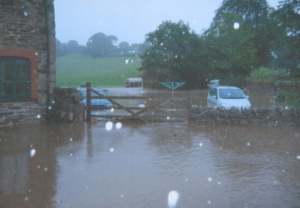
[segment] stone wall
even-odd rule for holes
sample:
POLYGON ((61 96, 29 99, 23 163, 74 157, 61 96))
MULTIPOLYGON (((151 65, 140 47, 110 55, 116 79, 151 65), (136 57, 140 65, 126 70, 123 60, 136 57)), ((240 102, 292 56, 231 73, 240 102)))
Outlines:
POLYGON ((188 117, 192 121, 196 121, 197 123, 210 124, 240 125, 268 126, 285 126, 300 127, 300 108, 297 109, 293 108, 266 108, 262 109, 258 108, 241 110, 234 108, 227 110, 221 108, 213 109, 205 108, 197 106, 193 106, 191 115, 188 117))
MULTIPOLYGON (((35 121, 37 114, 44 114, 43 108, 46 109, 48 87, 47 89, 48 71, 47 63, 48 57, 47 30, 49 30, 50 70, 50 93, 52 93, 56 80, 56 48, 54 10, 53 0, 47 0, 49 15, 47 19, 46 15, 46 5, 44 0, 14 0, 12 5, 0 4, 0 52, 1 56, 7 56, 8 52, 10 56, 18 56, 19 50, 29 51, 38 57, 35 61, 39 67, 34 72, 36 76, 31 78, 37 83, 37 89, 31 93, 36 93, 36 99, 28 102, 2 102, 0 99, 0 126, 6 125, 10 125, 24 122, 35 121), (47 21, 48 19, 48 28, 47 25, 47 21)), ((43 119, 44 115, 40 118, 43 119)))
POLYGON ((0 129, 4 128, 2 127, 14 126, 27 123, 38 123, 42 121, 45 116, 45 110, 44 106, 39 104, 35 102, 20 102, 16 103, 0 103, 0 129))

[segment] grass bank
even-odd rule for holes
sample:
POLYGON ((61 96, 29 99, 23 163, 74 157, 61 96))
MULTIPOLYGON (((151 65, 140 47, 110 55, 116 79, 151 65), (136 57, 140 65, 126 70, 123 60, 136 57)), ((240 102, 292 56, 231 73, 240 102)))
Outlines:
POLYGON ((77 87, 83 82, 91 82, 93 86, 124 86, 125 79, 130 78, 138 77, 139 73, 137 69, 141 67, 141 60, 137 57, 118 57, 96 58, 91 58, 78 55, 72 55, 68 56, 62 57, 57 58, 56 73, 56 85, 59 86, 70 87, 68 86, 77 87), (128 58, 128 64, 125 63, 128 58))

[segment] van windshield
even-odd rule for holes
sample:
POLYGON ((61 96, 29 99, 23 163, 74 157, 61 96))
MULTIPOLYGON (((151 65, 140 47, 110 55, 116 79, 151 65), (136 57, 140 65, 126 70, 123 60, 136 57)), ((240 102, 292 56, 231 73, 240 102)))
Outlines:
POLYGON ((219 89, 219 97, 223 99, 245 99, 246 97, 244 93, 239 89, 219 89))

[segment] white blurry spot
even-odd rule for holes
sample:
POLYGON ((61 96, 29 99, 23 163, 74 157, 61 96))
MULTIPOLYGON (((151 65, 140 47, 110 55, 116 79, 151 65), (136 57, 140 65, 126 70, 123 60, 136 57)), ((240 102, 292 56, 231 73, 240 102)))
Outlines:
POLYGON ((286 170, 282 170, 283 174, 285 171, 286 170))
POLYGON ((208 200, 207 203, 208 204, 210 205, 211 203, 212 202, 208 200))
POLYGON ((196 23, 196 20, 193 20, 193 23, 196 23))
POLYGON ((128 64, 129 63, 129 59, 126 59, 125 62, 125 64, 128 64))
POLYGON ((297 159, 300 160, 300 155, 297 155, 297 159))
POLYGON ((107 122, 105 126, 106 130, 110 131, 113 127, 113 123, 109 121, 110 122, 107 122))
POLYGON ((219 180, 218 185, 221 185, 221 182, 219 180))
POLYGON ((289 109, 288 105, 287 107, 286 105, 285 109, 289 109))
POLYGON ((145 105, 143 104, 139 104, 138 107, 141 108, 145 108, 145 105))
POLYGON ((285 153, 289 154, 289 152, 287 152, 285 153))
POLYGON ((146 53, 149 55, 149 52, 146 53))
POLYGON ((182 33, 183 34, 185 34, 184 30, 182 33))
POLYGON ((170 120, 170 117, 168 115, 167 120, 170 120))
POLYGON ((140 58, 137 59, 140 60, 140 58))
POLYGON ((28 191, 29 192, 31 192, 30 188, 28 191))
POLYGON ((47 171, 48 170, 47 166, 45 169, 44 167, 44 171, 47 171))
POLYGON ((250 143, 248 141, 247 145, 250 146, 250 143))
POLYGON ((131 60, 131 63, 134 63, 134 60, 131 60))
POLYGON ((24 16, 27 16, 29 14, 25 11, 23 12, 24 16))
POLYGON ((114 111, 114 108, 111 108, 111 113, 115 112, 114 111))
POLYGON ((34 150, 33 148, 30 152, 30 156, 33 157, 35 156, 36 152, 35 148, 34 150))
POLYGON ((240 25, 238 22, 235 22, 234 25, 234 29, 239 29, 240 25))
POLYGON ((114 152, 114 148, 110 148, 110 152, 114 152))
POLYGON ((178 201, 179 197, 179 193, 176 191, 171 191, 168 196, 168 206, 171 207, 175 207, 178 201))
POLYGON ((72 138, 70 138, 70 141, 72 141, 72 138))
POLYGON ((41 115, 37 115, 36 118, 39 119, 41 118, 41 115))
POLYGON ((37 166, 38 170, 40 167, 41 166, 37 166))
POLYGON ((116 125, 117 130, 118 129, 121 129, 122 127, 122 125, 119 121, 116 125))
POLYGON ((163 43, 161 43, 161 46, 163 46, 163 43))
POLYGON ((53 104, 56 102, 53 100, 52 103, 53 104))
POLYGON ((38 56, 38 53, 36 51, 35 55, 38 56))
POLYGON ((72 153, 69 155, 72 156, 72 153))
POLYGON ((186 181, 188 181, 188 178, 186 178, 186 181))
POLYGON ((51 110, 51 106, 48 106, 48 109, 51 110))
POLYGON ((209 176, 208 181, 211 182, 212 180, 211 176, 210 178, 209 176))
POLYGON ((120 196, 123 198, 123 195, 120 196))
POLYGON ((199 142, 199 146, 202 146, 204 144, 200 143, 199 142))
POLYGON ((175 55, 175 59, 176 58, 179 56, 175 55))
POLYGON ((24 201, 28 201, 29 197, 25 197, 24 200, 24 201))

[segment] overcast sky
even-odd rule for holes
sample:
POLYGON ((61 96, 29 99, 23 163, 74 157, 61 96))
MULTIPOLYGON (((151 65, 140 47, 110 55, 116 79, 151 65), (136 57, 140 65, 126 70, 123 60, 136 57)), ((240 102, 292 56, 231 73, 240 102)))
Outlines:
MULTIPOLYGON (((190 25, 191 29, 200 35, 204 29, 208 29, 217 9, 221 6, 222 0, 136 0, 55 0, 56 38, 65 43, 71 40, 76 40, 82 45, 86 45, 87 40, 95 33, 101 32, 107 35, 114 35, 119 39, 118 44, 122 41, 126 41, 130 44, 137 43, 142 43, 145 39, 145 34, 154 31, 162 21, 169 20, 176 22, 182 20, 190 25)), ((270 6, 277 8, 279 0, 268 0, 270 6)))

